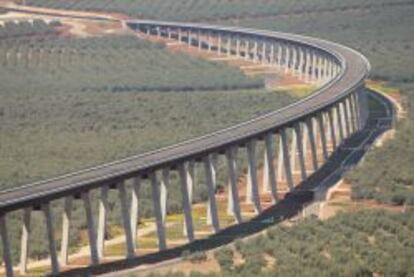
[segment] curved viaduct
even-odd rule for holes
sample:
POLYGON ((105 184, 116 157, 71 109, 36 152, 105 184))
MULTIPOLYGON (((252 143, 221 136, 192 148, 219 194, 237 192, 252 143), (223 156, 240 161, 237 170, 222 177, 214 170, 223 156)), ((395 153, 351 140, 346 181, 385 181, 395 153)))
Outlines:
POLYGON ((230 27, 136 20, 122 22, 128 27, 146 36, 158 36, 205 51, 231 56, 275 67, 308 83, 317 84, 319 88, 311 95, 286 107, 239 124, 210 134, 151 152, 33 184, 0 192, 0 230, 4 252, 3 258, 7 276, 13 276, 13 270, 6 221, 8 213, 18 210, 24 210, 20 266, 20 272, 25 274, 32 212, 44 213, 52 271, 52 275, 58 275, 62 266, 67 264, 72 202, 80 200, 83 204, 87 220, 91 265, 98 265, 103 257, 107 194, 109 189, 118 190, 126 242, 125 260, 133 258, 137 249, 138 194, 142 181, 149 179, 152 191, 159 250, 167 249, 165 225, 166 197, 171 171, 178 171, 185 219, 185 232, 189 242, 195 240, 192 215, 192 179, 191 168, 196 163, 203 164, 208 192, 208 220, 214 232, 220 231, 215 192, 216 178, 214 159, 219 155, 225 155, 229 179, 228 210, 238 224, 243 221, 240 209, 239 190, 237 186, 237 166, 236 159, 240 148, 247 148, 248 178, 246 201, 251 202, 257 215, 262 209, 258 185, 256 151, 258 142, 264 145, 264 167, 266 188, 270 193, 273 203, 278 202, 278 184, 283 176, 289 191, 294 191, 295 187, 319 169, 329 158, 351 136, 364 128, 368 117, 368 110, 364 82, 370 72, 369 62, 360 54, 342 45, 310 37, 260 30, 230 27), (65 204, 63 218, 61 249, 56 248, 54 221, 50 202, 58 199, 64 199, 65 204), (100 190, 98 219, 92 212, 90 193, 94 190, 100 190), (293 161, 299 168, 300 180, 296 182, 292 172, 293 161), (131 191, 126 188, 125 181, 133 178, 133 187, 131 191), (276 154, 279 162, 276 169, 274 163, 276 154), (131 193, 133 203, 126 203, 131 193))

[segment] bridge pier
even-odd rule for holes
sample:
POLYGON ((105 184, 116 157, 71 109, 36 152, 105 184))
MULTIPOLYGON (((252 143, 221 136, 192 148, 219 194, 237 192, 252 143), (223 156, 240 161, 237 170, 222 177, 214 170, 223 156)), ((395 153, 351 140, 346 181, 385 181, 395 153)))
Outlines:
POLYGON ((294 132, 296 135, 296 140, 297 144, 296 148, 298 149, 299 159, 300 170, 301 176, 301 180, 303 181, 307 178, 307 174, 306 170, 304 146, 301 127, 301 123, 296 123, 294 127, 294 132))
POLYGON ((54 275, 58 275, 59 273, 59 264, 57 256, 56 245, 55 239, 54 236, 54 231, 52 214, 50 210, 50 205, 48 202, 41 205, 41 208, 43 212, 45 218, 46 224, 47 237, 51 262, 52 274, 54 275))
POLYGON ((68 257, 70 233, 70 229, 72 218, 72 209, 73 197, 71 196, 67 196, 64 200, 64 208, 62 222, 62 230, 61 251, 61 262, 62 266, 66 266, 68 263, 68 257))
POLYGON ((182 196, 182 205, 184 210, 185 220, 185 225, 184 223, 187 238, 190 243, 194 240, 194 236, 193 223, 191 207, 189 191, 188 176, 188 170, 187 166, 183 163, 182 163, 178 166, 179 170, 180 180, 181 180, 180 185, 182 196))
POLYGON ((23 223, 21 241, 20 262, 19 269, 20 267, 20 275, 26 275, 27 273, 27 263, 29 248, 29 239, 31 231, 31 215, 32 209, 31 207, 29 208, 25 208, 23 212, 23 223))
POLYGON ((97 242, 96 238, 97 238, 95 229, 95 225, 91 206, 90 199, 89 191, 85 192, 84 191, 81 195, 84 205, 85 212, 86 216, 88 232, 91 263, 93 265, 99 264, 99 259, 97 247, 97 242))
POLYGON ((234 217, 237 223, 241 223, 242 221, 241 212, 240 208, 239 193, 237 179, 237 148, 232 146, 226 150, 226 156, 228 169, 229 181, 230 186, 229 190, 231 193, 229 198, 228 209, 234 217))
POLYGON ((265 164, 264 162, 265 168, 265 173, 268 177, 267 176, 268 184, 269 184, 272 197, 272 202, 273 204, 277 202, 278 198, 277 191, 277 186, 275 170, 274 165, 274 154, 273 139, 274 141, 273 135, 270 133, 265 136, 265 164))
POLYGON ((140 176, 136 176, 133 180, 132 197, 131 201, 130 216, 131 233, 132 237, 132 241, 135 249, 137 248, 137 241, 138 231, 137 233, 139 218, 139 192, 141 185, 141 178, 140 176))
POLYGON ((99 206, 98 224, 97 233, 97 247, 99 259, 104 257, 105 242, 106 230, 107 217, 108 209, 108 193, 109 187, 106 185, 101 187, 100 193, 99 206))
POLYGON ((127 205, 127 194, 124 182, 120 182, 117 186, 121 208, 122 218, 125 236, 126 248, 127 253, 126 254, 126 258, 129 259, 134 257, 135 255, 135 249, 133 241, 133 237, 131 231, 131 222, 129 216, 129 211, 127 205))
POLYGON ((308 133, 311 150, 312 163, 313 171, 317 171, 318 169, 317 149, 313 124, 313 118, 311 117, 306 120, 306 124, 308 133))
POLYGON ((165 228, 161 203, 160 185, 157 179, 157 175, 155 171, 150 174, 151 183, 152 187, 152 198, 154 209, 156 223, 157 229, 158 242, 159 250, 164 250, 167 248, 166 239, 165 228))
POLYGON ((285 171, 286 178, 289 190, 290 191, 294 190, 294 185, 290 160, 288 146, 287 136, 286 131, 285 129, 281 129, 280 132, 280 136, 282 143, 283 159, 285 171))
POLYGON ((5 266, 6 276, 10 277, 14 276, 13 267, 11 256, 10 246, 9 241, 6 219, 6 214, 0 214, 0 232, 2 243, 3 249, 3 261, 5 266))
POLYGON ((167 189, 170 185, 170 170, 166 168, 165 168, 161 171, 162 179, 161 177, 160 192, 161 210, 162 216, 162 220, 165 225, 167 213, 167 205, 168 189, 167 189))
POLYGON ((253 203, 256 215, 257 213, 258 215, 261 211, 260 198, 258 189, 257 172, 256 149, 256 140, 252 138, 247 144, 248 167, 248 187, 247 191, 250 193, 246 193, 246 199, 249 203, 253 203))
POLYGON ((208 192, 208 201, 209 217, 208 222, 212 222, 213 230, 216 234, 220 230, 218 214, 216 201, 215 194, 216 181, 215 177, 213 161, 212 156, 210 153, 208 156, 204 157, 203 162, 205 171, 207 188, 208 192))

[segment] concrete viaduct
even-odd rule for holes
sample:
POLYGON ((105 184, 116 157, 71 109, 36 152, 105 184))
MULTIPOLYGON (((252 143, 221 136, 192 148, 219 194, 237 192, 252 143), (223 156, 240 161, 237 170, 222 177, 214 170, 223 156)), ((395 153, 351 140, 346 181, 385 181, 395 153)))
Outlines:
POLYGON ((215 192, 216 180, 215 158, 220 154, 226 159, 229 179, 228 186, 229 193, 227 210, 233 216, 236 223, 242 223, 238 184, 237 155, 244 154, 248 161, 248 179, 246 201, 252 203, 256 214, 261 213, 262 207, 259 195, 256 153, 259 142, 264 148, 264 189, 271 192, 273 204, 278 201, 278 183, 283 178, 292 192, 297 184, 293 178, 292 167, 298 167, 302 181, 318 170, 345 141, 364 127, 368 117, 367 99, 363 84, 370 70, 369 62, 359 53, 342 45, 310 37, 253 29, 139 20, 124 21, 125 26, 145 35, 167 38, 200 50, 231 56, 275 67, 308 83, 316 84, 319 88, 309 96, 291 105, 219 131, 158 150, 56 178, 0 192, 0 231, 6 276, 13 276, 13 271, 7 227, 7 214, 17 210, 23 210, 21 246, 20 273, 25 274, 27 264, 32 213, 42 213, 45 219, 47 236, 45 240, 49 247, 52 275, 58 275, 62 266, 68 262, 69 231, 73 201, 80 201, 83 205, 87 221, 91 265, 97 265, 102 261, 104 248, 108 190, 118 190, 121 205, 126 247, 125 259, 134 258, 136 249, 139 199, 137 194, 144 182, 151 186, 158 239, 159 250, 168 248, 165 225, 167 193, 171 171, 178 171, 185 222, 185 233, 189 243, 195 240, 192 213, 192 179, 191 168, 198 163, 202 165, 208 192, 208 211, 207 220, 214 232, 220 231, 215 192), (63 216, 61 249, 56 248, 54 216, 63 216), (100 191, 98 218, 92 211, 90 194, 94 190, 100 191), (50 202, 64 198, 64 215, 54 215, 50 202), (133 190, 126 189, 125 181, 133 179, 133 190), (278 166, 274 167, 274 159, 278 157, 278 166), (132 202, 126 203, 131 194, 132 202), (304 162, 309 157, 312 163, 304 162), (322 154, 322 162, 317 156, 322 154))

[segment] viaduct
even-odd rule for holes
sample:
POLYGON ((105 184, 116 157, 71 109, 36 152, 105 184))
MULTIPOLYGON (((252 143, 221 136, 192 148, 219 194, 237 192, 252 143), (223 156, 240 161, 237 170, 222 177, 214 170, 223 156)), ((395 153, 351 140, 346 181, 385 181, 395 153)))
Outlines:
POLYGON ((309 96, 286 107, 216 132, 151 152, 22 187, 0 192, 0 231, 6 276, 14 276, 7 227, 7 217, 9 213, 18 210, 23 210, 21 246, 20 273, 25 274, 27 264, 32 213, 39 212, 44 214, 52 275, 59 275, 61 267, 67 264, 72 205, 76 200, 83 204, 87 222, 91 265, 98 265, 102 261, 104 248, 108 190, 118 190, 121 205, 126 247, 125 260, 136 256, 137 227, 139 202, 138 193, 143 184, 151 186, 158 240, 159 250, 167 249, 166 229, 165 225, 167 193, 171 171, 177 171, 180 179, 180 190, 185 218, 185 233, 189 243, 195 239, 192 212, 192 166, 199 164, 203 166, 208 193, 208 211, 207 220, 215 233, 220 231, 215 191, 216 177, 215 158, 221 154, 226 160, 229 179, 228 186, 228 210, 237 224, 242 222, 238 184, 237 155, 245 154, 248 161, 248 179, 246 201, 252 203, 256 214, 260 214, 262 210, 257 178, 257 144, 264 146, 264 189, 270 192, 273 204, 278 201, 278 184, 283 177, 291 192, 298 184, 293 177, 293 164, 299 168, 301 182, 317 171, 344 142, 364 128, 368 118, 367 98, 364 83, 370 71, 370 64, 362 55, 347 47, 319 39, 284 33, 235 27, 224 27, 208 25, 136 20, 123 21, 125 26, 149 36, 167 38, 200 50, 231 56, 275 67, 284 72, 294 75, 305 82, 317 85, 318 89, 309 96), (56 248, 54 216, 63 216, 61 249, 56 248), (99 217, 92 212, 90 193, 99 189, 99 217), (54 215, 50 202, 64 198, 64 215, 54 215), (124 182, 133 179, 133 190, 127 189, 124 182), (132 194, 132 203, 126 202, 132 194), (278 156, 278 166, 273 165, 278 156), (310 157, 311 163, 304 162, 310 157), (317 156, 322 154, 322 162, 317 156))

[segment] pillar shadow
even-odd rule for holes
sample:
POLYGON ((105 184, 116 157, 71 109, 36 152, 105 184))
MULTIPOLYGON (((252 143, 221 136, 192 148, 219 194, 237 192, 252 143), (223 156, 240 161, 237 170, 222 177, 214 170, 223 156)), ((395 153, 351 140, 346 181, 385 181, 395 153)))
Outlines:
POLYGON ((316 192, 320 191, 324 191, 338 182, 348 170, 357 164, 375 141, 380 135, 391 128, 395 114, 394 106, 387 98, 368 90, 369 101, 375 101, 382 102, 382 108, 371 112, 371 115, 365 128, 343 142, 340 148, 332 154, 328 162, 316 172, 310 176, 303 182, 276 204, 263 211, 261 214, 243 223, 225 228, 218 233, 203 239, 199 239, 189 244, 151 254, 149 254, 131 259, 109 262, 94 266, 70 270, 60 274, 60 276, 87 276, 106 273, 123 270, 136 267, 143 265, 151 265, 181 257, 184 252, 206 251, 231 243, 238 239, 254 234, 279 223, 287 219, 292 219, 302 210, 304 206, 314 201, 316 192))

